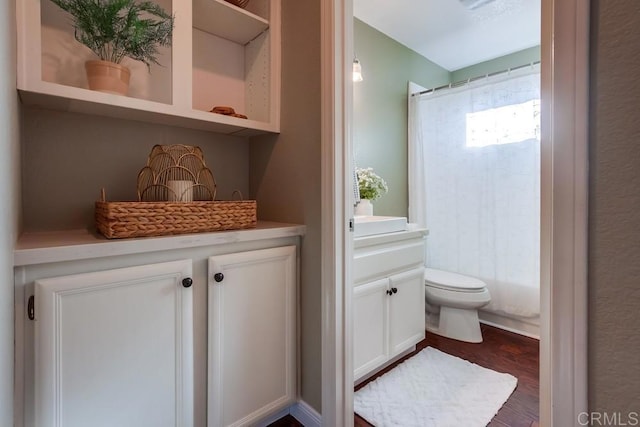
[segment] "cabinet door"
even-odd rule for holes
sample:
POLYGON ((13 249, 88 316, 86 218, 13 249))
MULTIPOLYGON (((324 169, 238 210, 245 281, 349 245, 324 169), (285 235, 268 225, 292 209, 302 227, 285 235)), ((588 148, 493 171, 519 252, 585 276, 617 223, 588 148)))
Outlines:
POLYGON ((286 406, 295 400, 295 392, 296 282, 296 250, 294 246, 276 248, 217 256, 209 258, 209 286, 208 427, 249 425, 269 414, 286 406))
POLYGON ((393 357, 421 341, 425 336, 425 298, 424 269, 421 267, 405 272, 390 277, 390 285, 393 293, 389 299, 390 305, 389 312, 390 342, 390 353, 389 357, 393 357))
POLYGON ((358 380, 362 376, 385 362, 388 358, 388 305, 390 297, 387 293, 389 286, 389 280, 385 278, 354 287, 353 296, 353 324, 354 344, 353 348, 354 356, 354 379, 358 380))
POLYGON ((182 281, 191 276, 191 260, 173 262, 38 280, 35 284, 36 316, 35 329, 36 427, 189 427, 193 425, 193 366, 192 295, 191 288, 184 287, 182 281))

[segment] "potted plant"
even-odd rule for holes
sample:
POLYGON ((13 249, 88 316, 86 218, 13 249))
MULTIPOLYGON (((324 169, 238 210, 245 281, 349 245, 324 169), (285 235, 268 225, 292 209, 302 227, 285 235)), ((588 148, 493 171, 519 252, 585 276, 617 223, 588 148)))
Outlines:
POLYGON ((359 216, 373 216, 373 208, 371 201, 378 199, 388 191, 388 186, 384 179, 375 173, 374 173, 372 168, 356 168, 356 172, 359 190, 360 200, 357 205, 355 214, 359 216))
POLYGON ((123 0, 50 0, 73 17, 75 39, 90 48, 100 60, 87 61, 85 65, 90 89, 99 91, 126 95, 128 91, 130 72, 127 67, 119 64, 126 57, 145 63, 150 70, 151 63, 159 64, 157 60, 158 46, 169 46, 175 18, 166 12, 158 5, 149 1, 123 0))

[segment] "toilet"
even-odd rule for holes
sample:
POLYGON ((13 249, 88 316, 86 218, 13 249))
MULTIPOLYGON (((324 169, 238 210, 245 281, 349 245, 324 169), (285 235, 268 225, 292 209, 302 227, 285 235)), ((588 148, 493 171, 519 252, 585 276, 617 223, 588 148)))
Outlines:
POLYGON ((425 268, 425 282, 426 314, 426 327, 427 331, 450 338, 467 342, 476 343, 482 342, 482 336, 480 328, 477 310, 490 302, 491 298, 485 283, 479 279, 451 272, 429 268, 425 268))

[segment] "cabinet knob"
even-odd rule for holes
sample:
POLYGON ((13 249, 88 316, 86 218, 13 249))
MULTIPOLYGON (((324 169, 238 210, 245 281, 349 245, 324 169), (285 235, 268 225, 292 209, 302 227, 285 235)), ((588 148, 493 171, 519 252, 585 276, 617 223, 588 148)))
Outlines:
POLYGON ((217 273, 215 274, 214 275, 214 279, 216 282, 220 282, 223 281, 224 277, 224 274, 222 273, 217 273))
POLYGON ((392 295, 392 291, 390 290, 386 290, 387 295, 392 295))
POLYGON ((187 277, 182 280, 182 283, 183 287, 188 288, 192 286, 193 282, 192 278, 187 277))
POLYGON ((394 294, 398 292, 398 289, 394 287, 394 288, 391 289, 392 293, 394 294))

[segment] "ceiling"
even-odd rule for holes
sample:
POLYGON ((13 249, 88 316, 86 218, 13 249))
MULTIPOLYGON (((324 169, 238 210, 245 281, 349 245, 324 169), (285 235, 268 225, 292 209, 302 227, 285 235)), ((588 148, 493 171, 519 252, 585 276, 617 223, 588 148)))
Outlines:
POLYGON ((469 10, 463 5, 463 1, 470 4, 483 2, 471 0, 353 0, 355 17, 446 69, 452 71, 535 46, 540 45, 540 0, 494 0, 474 10, 469 10))

